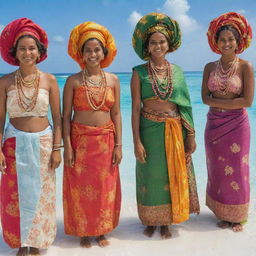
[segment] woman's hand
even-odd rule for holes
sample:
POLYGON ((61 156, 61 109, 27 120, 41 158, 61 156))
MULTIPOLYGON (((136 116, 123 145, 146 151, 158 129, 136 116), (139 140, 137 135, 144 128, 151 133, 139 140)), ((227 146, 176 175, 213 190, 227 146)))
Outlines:
POLYGON ((185 140, 185 152, 189 154, 195 153, 193 152, 196 150, 196 146, 195 137, 193 136, 187 136, 185 140))
POLYGON ((141 142, 139 142, 135 144, 135 156, 138 161, 142 163, 146 163, 146 152, 144 147, 141 142))
POLYGON ((54 169, 58 168, 61 162, 61 150, 55 150, 57 151, 53 151, 51 157, 51 168, 54 169))
POLYGON ((113 165, 119 165, 122 159, 122 145, 115 145, 113 153, 113 156, 112 161, 113 165))
POLYGON ((68 167, 73 168, 74 166, 74 160, 75 158, 73 149, 70 147, 66 148, 68 147, 64 148, 64 164, 68 167))
POLYGON ((2 151, 0 153, 0 172, 3 172, 1 173, 6 174, 5 169, 6 171, 7 165, 6 167, 6 162, 5 157, 2 151))

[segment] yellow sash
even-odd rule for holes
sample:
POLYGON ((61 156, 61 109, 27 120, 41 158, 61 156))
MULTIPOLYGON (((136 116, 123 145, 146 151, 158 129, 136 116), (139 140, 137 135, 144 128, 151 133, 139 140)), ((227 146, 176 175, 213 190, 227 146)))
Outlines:
POLYGON ((165 121, 165 142, 166 154, 168 170, 170 191, 172 206, 172 211, 173 223, 177 224, 186 221, 189 217, 189 189, 187 172, 185 156, 184 146, 181 126, 180 124, 180 120, 175 118, 167 118, 165 121))

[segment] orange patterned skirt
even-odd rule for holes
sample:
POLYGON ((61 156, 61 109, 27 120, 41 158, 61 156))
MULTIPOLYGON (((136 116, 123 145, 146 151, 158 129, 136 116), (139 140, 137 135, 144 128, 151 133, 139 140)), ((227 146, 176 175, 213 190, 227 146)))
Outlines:
POLYGON ((71 141, 75 156, 75 162, 74 167, 70 168, 64 165, 63 203, 64 205, 64 225, 66 234, 82 237, 83 236, 97 236, 105 234, 113 230, 118 225, 120 212, 121 198, 121 192, 119 172, 119 167, 112 164, 112 157, 114 146, 114 125, 112 122, 100 127, 87 126, 73 121, 71 129, 71 141))

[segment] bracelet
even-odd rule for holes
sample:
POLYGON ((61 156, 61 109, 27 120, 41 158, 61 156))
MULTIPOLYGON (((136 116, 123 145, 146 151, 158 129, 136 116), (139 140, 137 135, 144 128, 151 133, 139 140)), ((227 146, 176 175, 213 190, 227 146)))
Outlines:
POLYGON ((120 144, 116 143, 115 146, 115 147, 120 146, 122 146, 122 144, 120 144))
POLYGON ((53 147, 63 147, 63 145, 61 144, 53 144, 53 147))
POLYGON ((187 133, 187 136, 195 136, 195 133, 187 133))
POLYGON ((62 149, 59 147, 57 148, 53 148, 52 151, 57 151, 62 149))

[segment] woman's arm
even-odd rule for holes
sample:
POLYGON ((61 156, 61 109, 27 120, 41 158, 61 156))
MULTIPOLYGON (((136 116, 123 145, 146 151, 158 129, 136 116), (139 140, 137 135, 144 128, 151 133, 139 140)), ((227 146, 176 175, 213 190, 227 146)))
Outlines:
POLYGON ((69 167, 73 167, 74 163, 74 153, 71 144, 70 134, 71 132, 71 119, 72 115, 73 97, 73 77, 69 77, 66 82, 64 87, 63 98, 63 131, 64 151, 64 163, 69 167))
POLYGON ((6 165, 6 163, 4 155, 2 151, 3 136, 5 123, 6 115, 6 80, 8 80, 3 77, 1 78, 0 79, 0 144, 0 172, 5 173, 6 165))
POLYGON ((53 149, 51 159, 51 168, 53 169, 58 168, 59 165, 61 161, 61 149, 60 151, 62 133, 61 120, 60 101, 60 97, 58 85, 56 79, 53 75, 47 75, 49 76, 50 90, 50 99, 49 97, 52 116, 53 126, 53 149))
POLYGON ((208 81, 212 66, 212 63, 208 63, 205 67, 204 69, 203 76, 202 86, 201 91, 201 95, 203 103, 207 105, 212 106, 208 103, 211 101, 212 97, 210 90, 208 88, 208 81))
POLYGON ((115 92, 115 102, 110 111, 111 119, 113 122, 115 126, 115 132, 116 130, 115 137, 115 145, 113 155, 113 164, 116 165, 120 164, 122 157, 122 124, 120 106, 120 84, 119 80, 116 75, 111 74, 115 92))
POLYGON ((140 123, 141 103, 141 102, 140 81, 138 73, 134 70, 132 75, 131 84, 132 105, 132 126, 133 136, 134 146, 135 156, 140 162, 145 163, 146 161, 146 152, 140 138, 140 123))

